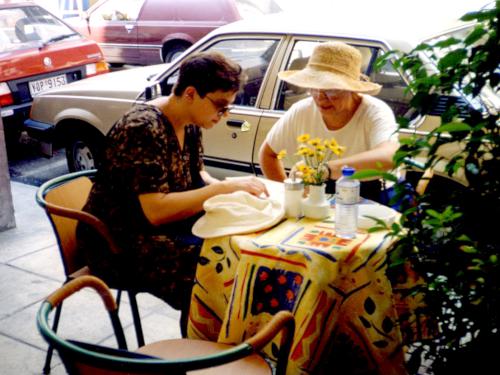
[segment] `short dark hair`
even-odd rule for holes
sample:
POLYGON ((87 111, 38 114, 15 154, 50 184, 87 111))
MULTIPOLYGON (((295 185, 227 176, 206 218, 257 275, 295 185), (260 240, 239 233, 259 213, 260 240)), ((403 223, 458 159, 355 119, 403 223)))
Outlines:
POLYGON ((243 80, 242 69, 240 65, 227 58, 222 53, 213 52, 203 52, 192 55, 183 61, 180 66, 178 79, 173 89, 173 93, 177 96, 181 96, 185 89, 189 86, 195 87, 199 95, 203 98, 207 93, 219 90, 224 91, 238 91, 243 80))

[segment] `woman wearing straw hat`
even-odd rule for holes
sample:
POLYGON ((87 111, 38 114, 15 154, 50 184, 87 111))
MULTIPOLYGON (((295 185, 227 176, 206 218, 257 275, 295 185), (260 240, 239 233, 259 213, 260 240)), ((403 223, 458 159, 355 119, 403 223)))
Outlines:
MULTIPOLYGON (((361 54, 357 49, 341 42, 325 42, 316 46, 305 68, 301 70, 280 71, 279 77, 290 84, 309 89, 311 96, 294 104, 269 132, 260 150, 260 164, 266 177, 278 181, 283 181, 286 177, 283 165, 277 157, 278 151, 285 150, 290 156, 297 151, 297 137, 302 134, 309 134, 313 138, 329 139, 334 137, 340 145, 347 147, 343 158, 328 161, 329 176, 325 171, 325 179, 336 180, 341 176, 341 166, 348 165, 360 170, 367 169, 381 169, 388 170, 393 167, 392 158, 399 146, 396 133, 397 125, 393 112, 387 104, 371 95, 376 95, 382 86, 367 81, 361 73, 361 54)), ((363 197, 380 200, 381 183, 378 181, 362 182, 361 193, 363 197)))

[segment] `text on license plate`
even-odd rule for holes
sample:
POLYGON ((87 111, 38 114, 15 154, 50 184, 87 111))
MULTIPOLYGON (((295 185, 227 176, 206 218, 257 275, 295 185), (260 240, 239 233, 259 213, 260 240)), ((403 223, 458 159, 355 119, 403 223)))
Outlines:
POLYGON ((32 97, 37 95, 48 90, 62 86, 67 84, 66 75, 59 75, 52 77, 35 81, 29 82, 29 87, 30 93, 32 97))

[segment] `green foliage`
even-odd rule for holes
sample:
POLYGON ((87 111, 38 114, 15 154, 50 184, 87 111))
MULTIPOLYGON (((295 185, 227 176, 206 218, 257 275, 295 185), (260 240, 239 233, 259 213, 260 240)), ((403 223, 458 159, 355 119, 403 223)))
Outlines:
POLYGON ((431 112, 438 100, 447 97, 446 108, 441 117, 441 126, 425 136, 416 136, 403 140, 394 160, 400 168, 415 169, 415 163, 411 161, 418 155, 426 154, 428 158, 422 169, 437 168, 438 163, 444 164, 444 170, 452 179, 463 173, 468 183, 467 187, 457 188, 437 197, 431 193, 420 196, 413 194, 407 185, 398 184, 396 201, 404 199, 401 221, 391 227, 391 235, 397 238, 388 272, 394 272, 408 263, 425 279, 425 284, 416 286, 415 291, 424 294, 427 306, 425 313, 437 320, 438 330, 434 337, 420 340, 408 360, 409 372, 416 372, 423 359, 432 359, 431 371, 436 374, 453 372, 465 373, 483 360, 496 365, 500 336, 500 271, 499 267, 500 235, 498 220, 500 211, 500 125, 498 113, 484 98, 488 91, 498 96, 500 77, 500 58, 499 27, 500 1, 496 1, 492 8, 466 14, 461 20, 477 23, 463 38, 452 37, 420 45, 406 55, 393 50, 378 62, 379 67, 396 56, 395 67, 408 72, 413 78, 409 88, 413 94, 412 106, 423 114, 431 112), (446 159, 439 151, 443 147, 459 143, 461 151, 446 159), (471 103, 481 103, 467 108, 451 98, 458 93, 468 97, 471 103), (414 198, 404 200, 409 194, 414 198))

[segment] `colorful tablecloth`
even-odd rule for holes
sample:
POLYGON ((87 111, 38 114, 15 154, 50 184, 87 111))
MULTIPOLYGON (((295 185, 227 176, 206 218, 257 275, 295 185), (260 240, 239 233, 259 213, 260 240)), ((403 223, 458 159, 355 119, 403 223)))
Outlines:
MULTIPOLYGON (((187 337, 230 343, 239 343, 252 335, 279 310, 293 311, 296 321, 296 329, 287 374, 330 373, 375 373, 387 375, 405 373, 401 335, 393 302, 391 285, 386 276, 386 253, 391 241, 383 232, 374 233, 360 232, 354 240, 338 239, 335 235, 333 219, 314 221, 303 218, 299 220, 287 220, 267 231, 250 235, 221 237, 205 240, 196 274, 197 281, 193 289, 187 337)), ((276 348, 274 343, 266 348, 265 352, 272 360, 276 348)))

